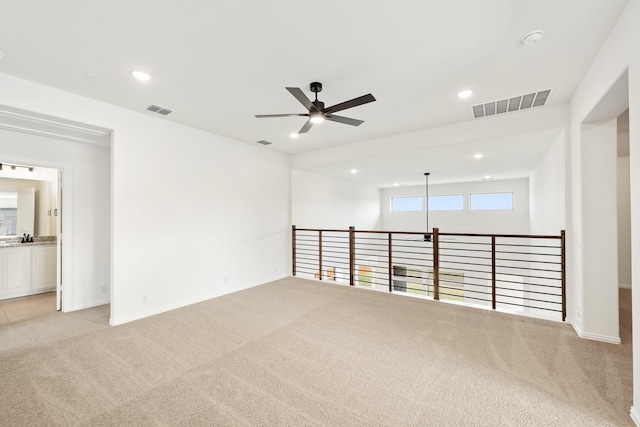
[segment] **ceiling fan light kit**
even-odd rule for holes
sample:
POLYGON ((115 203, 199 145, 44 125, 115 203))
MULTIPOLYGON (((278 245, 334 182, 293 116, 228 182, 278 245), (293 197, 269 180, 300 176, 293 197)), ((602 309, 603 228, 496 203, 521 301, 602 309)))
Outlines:
POLYGON ((310 116, 309 120, 310 122, 315 124, 322 123, 325 119, 324 115, 322 113, 318 112, 313 112, 315 113, 310 113, 309 118, 310 116))
POLYGON ((315 100, 311 101, 300 88, 290 87, 285 88, 309 111, 305 114, 301 113, 283 114, 255 115, 259 118, 288 117, 309 117, 298 133, 299 134, 308 132, 313 125, 320 123, 326 120, 358 127, 363 121, 333 114, 333 113, 351 108, 371 102, 376 101, 372 94, 365 95, 325 108, 324 103, 318 100, 318 93, 322 91, 322 84, 319 82, 312 82, 309 90, 315 94, 315 100))

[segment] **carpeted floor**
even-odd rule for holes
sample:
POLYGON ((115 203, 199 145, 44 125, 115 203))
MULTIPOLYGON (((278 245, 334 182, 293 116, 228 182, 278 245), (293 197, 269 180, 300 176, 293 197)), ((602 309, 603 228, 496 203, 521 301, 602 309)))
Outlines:
POLYGON ((569 325, 293 278, 289 278, 118 327, 108 327, 108 306, 67 314, 58 313, 34 319, 0 326, 0 426, 73 425, 106 426, 181 425, 301 426, 306 425, 401 426, 633 426, 628 414, 632 401, 632 370, 629 291, 621 293, 622 346, 579 339, 569 325))

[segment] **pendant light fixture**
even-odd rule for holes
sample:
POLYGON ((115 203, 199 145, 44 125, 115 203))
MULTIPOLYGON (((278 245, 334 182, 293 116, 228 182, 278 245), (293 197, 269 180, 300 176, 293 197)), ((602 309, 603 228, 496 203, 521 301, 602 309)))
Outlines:
POLYGON ((432 238, 431 234, 428 234, 429 228, 429 177, 430 173, 426 172, 428 173, 424 173, 426 185, 425 184, 426 199, 425 197, 426 205, 426 229, 427 231, 424 236, 424 241, 427 242, 431 242, 432 238))

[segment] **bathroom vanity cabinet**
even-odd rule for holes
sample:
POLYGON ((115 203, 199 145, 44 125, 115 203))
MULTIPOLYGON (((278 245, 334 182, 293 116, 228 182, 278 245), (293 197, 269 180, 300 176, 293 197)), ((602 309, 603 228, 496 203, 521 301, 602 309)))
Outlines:
POLYGON ((32 245, 34 246, 0 247, 0 299, 4 299, 30 295, 56 290, 56 268, 57 264, 56 245, 32 245))

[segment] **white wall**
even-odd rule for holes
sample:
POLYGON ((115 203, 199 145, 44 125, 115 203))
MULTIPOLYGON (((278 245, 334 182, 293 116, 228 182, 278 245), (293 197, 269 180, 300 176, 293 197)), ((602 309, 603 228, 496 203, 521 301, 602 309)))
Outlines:
POLYGON ((289 160, 285 155, 161 120, 127 112, 131 117, 116 125, 113 147, 113 211, 114 301, 118 304, 112 312, 112 324, 251 287, 289 274, 289 224, 289 160), (146 295, 148 304, 141 303, 146 295))
POLYGON ((632 282, 631 271, 632 267, 631 262, 631 220, 630 197, 630 178, 629 157, 619 157, 617 160, 617 205, 618 247, 618 283, 621 288, 630 288, 632 282))
MULTIPOLYGON (((109 178, 110 158, 109 149, 84 144, 48 138, 36 135, 9 131, 0 129, 0 157, 11 163, 30 164, 36 166, 59 167, 64 169, 68 179, 68 185, 65 189, 65 212, 63 226, 65 233, 63 255, 64 260, 62 273, 64 280, 63 305, 64 311, 71 311, 108 303, 109 296, 99 292, 101 286, 108 286, 110 279, 110 250, 109 246, 110 232, 109 216, 110 204, 110 182, 109 178)), ((0 77, 0 88, 5 83, 0 77)))
POLYGON ((530 222, 529 230, 531 234, 558 234, 566 228, 565 221, 566 217, 565 206, 565 176, 566 172, 565 143, 565 132, 562 131, 547 151, 545 155, 530 177, 529 182, 530 210, 529 218, 530 222))
MULTIPOLYGON (((111 197, 111 324, 118 324, 266 282, 290 274, 290 173, 288 156, 173 123, 166 119, 124 109, 9 76, 0 74, 0 92, 6 105, 114 130, 111 148, 111 189, 90 194, 88 200, 104 200, 104 209, 87 211, 87 221, 95 222, 103 216, 109 217, 109 193, 111 197)), ((80 242, 71 262, 90 271, 97 270, 91 257, 100 251, 100 263, 109 262, 109 255, 102 248, 109 247, 108 232, 98 237, 79 233, 80 242)), ((109 180, 109 171, 102 168, 92 171, 90 163, 78 162, 72 171, 80 178, 85 172, 89 174, 87 185, 95 181, 109 180)), ((80 208, 74 210, 73 224, 83 224, 80 208)), ((73 290, 79 300, 86 302, 85 291, 73 290)), ((81 285, 93 288, 96 283, 89 281, 81 285)), ((107 271, 99 276, 108 280, 107 271)))
POLYGON ((362 230, 378 230, 380 220, 380 189, 295 169, 292 169, 292 223, 300 228, 348 229, 350 225, 362 230))
MULTIPOLYGON (((529 228, 529 186, 528 179, 502 180, 437 185, 429 185, 429 196, 463 194, 465 199, 465 211, 429 211, 429 229, 438 228, 442 232, 514 234, 528 234, 529 228), (492 193, 495 192, 514 192, 514 209, 510 211, 493 210, 481 211, 469 211, 469 193, 492 193)), ((392 197, 425 196, 425 186, 410 186, 382 189, 382 229, 390 231, 425 231, 426 223, 426 215, 424 211, 418 212, 391 212, 390 201, 392 197)))
MULTIPOLYGON (((571 284, 582 294, 591 293, 581 275, 581 270, 588 264, 597 265, 607 254, 601 251, 598 245, 590 246, 584 240, 582 218, 584 213, 582 207, 583 199, 589 188, 581 184, 581 179, 588 171, 580 171, 580 162, 583 152, 583 142, 579 131, 581 124, 598 105, 608 91, 623 74, 628 72, 628 88, 625 94, 628 98, 630 134, 630 171, 632 266, 632 277, 640 277, 640 103, 640 52, 637 48, 637 42, 640 38, 640 2, 631 0, 582 81, 571 103, 571 160, 572 214, 568 225, 569 245, 575 247, 568 262, 573 266, 572 277, 575 281, 571 284)), ((640 317, 637 312, 640 307, 640 292, 632 292, 633 316, 634 404, 630 412, 636 423, 640 423, 640 317)), ((575 317, 577 300, 572 299, 568 308, 575 317)), ((596 322, 600 320, 607 322, 596 309, 593 313, 596 322)), ((609 119, 615 119, 624 109, 611 112, 609 119)), ((638 285, 632 281, 632 289, 638 285)))
POLYGON ((619 342, 618 295, 617 228, 617 194, 616 190, 617 126, 616 119, 594 124, 583 124, 580 129, 582 182, 583 190, 581 197, 582 241, 584 242, 585 256, 598 256, 582 266, 582 280, 583 292, 581 301, 576 302, 581 315, 574 319, 574 325, 582 336, 606 341, 619 342))

